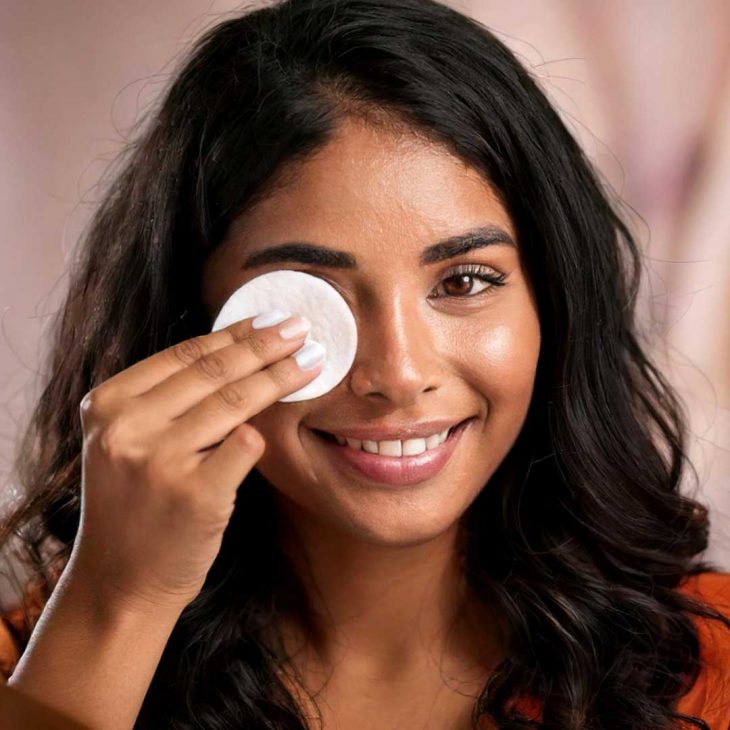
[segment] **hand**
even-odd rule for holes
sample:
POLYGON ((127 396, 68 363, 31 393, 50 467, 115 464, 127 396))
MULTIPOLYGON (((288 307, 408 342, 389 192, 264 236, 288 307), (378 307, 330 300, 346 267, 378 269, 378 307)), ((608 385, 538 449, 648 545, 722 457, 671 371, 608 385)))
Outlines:
POLYGON ((322 363, 301 371, 292 355, 303 345, 307 332, 288 340, 281 337, 278 330, 297 318, 293 317, 281 324, 253 330, 251 317, 213 333, 188 339, 129 367, 88 392, 79 404, 83 433, 81 512, 79 528, 67 568, 106 602, 142 610, 174 609, 181 611, 199 593, 221 545, 223 534, 234 509, 237 488, 265 451, 265 440, 246 420, 312 380, 321 371, 322 363))

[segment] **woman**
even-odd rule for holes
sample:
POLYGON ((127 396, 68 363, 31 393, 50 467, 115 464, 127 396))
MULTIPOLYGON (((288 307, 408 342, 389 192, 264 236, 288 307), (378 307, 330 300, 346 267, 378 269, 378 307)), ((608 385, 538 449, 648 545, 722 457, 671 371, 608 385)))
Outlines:
POLYGON ((88 230, 55 337, 45 388, 16 462, 29 494, 6 523, 4 535, 21 534, 47 583, 43 614, 8 684, 93 727, 182 728, 444 727, 557 728, 725 728, 730 719, 725 653, 730 645, 730 577, 696 558, 707 545, 708 511, 678 490, 686 467, 684 413, 671 387, 646 356, 634 320, 641 252, 579 148, 530 76, 486 28, 432 0, 291 0, 221 23, 200 39, 118 171, 88 230), (335 389, 312 401, 277 403, 317 375, 319 366, 301 371, 292 356, 304 337, 282 340, 276 326, 255 330, 250 318, 211 335, 212 320, 229 295, 247 280, 273 269, 299 269, 324 278, 340 291, 357 319, 359 345, 353 368, 335 389), (397 486, 366 477, 346 466, 334 436, 374 441, 432 434, 458 424, 450 458, 437 474, 397 486), (47 538, 61 544, 57 555, 42 550, 47 538))

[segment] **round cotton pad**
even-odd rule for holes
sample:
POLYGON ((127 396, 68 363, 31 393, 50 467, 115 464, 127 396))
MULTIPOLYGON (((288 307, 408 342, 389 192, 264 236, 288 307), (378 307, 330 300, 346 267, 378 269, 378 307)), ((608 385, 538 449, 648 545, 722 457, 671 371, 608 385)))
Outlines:
POLYGON ((280 399, 279 402, 292 402, 316 398, 331 390, 341 381, 352 366, 357 348, 357 331, 355 319, 346 301, 335 288, 321 278, 300 271, 278 270, 263 274, 247 282, 235 291, 224 304, 216 317, 211 331, 219 330, 245 318, 256 316, 270 309, 280 309, 291 315, 305 316, 311 322, 311 329, 302 346, 311 340, 315 340, 326 348, 326 359, 321 371, 314 379, 298 390, 280 399))

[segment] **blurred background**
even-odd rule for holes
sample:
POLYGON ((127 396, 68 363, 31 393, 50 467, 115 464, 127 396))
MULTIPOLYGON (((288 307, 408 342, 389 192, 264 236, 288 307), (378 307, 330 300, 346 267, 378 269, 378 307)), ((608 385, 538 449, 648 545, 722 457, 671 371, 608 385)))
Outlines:
MULTIPOLYGON (((511 48, 533 73, 606 181, 630 207, 631 224, 644 254, 645 275, 639 312, 654 355, 682 396, 691 418, 690 454, 700 477, 700 489, 684 488, 711 508, 711 544, 704 556, 730 572, 730 2, 721 0, 475 0, 445 3, 481 21, 511 48)), ((252 3, 197 0, 29 0, 0 0, 0 357, 0 509, 7 508, 16 496, 11 471, 12 452, 38 392, 34 376, 44 351, 44 331, 61 302, 67 285, 66 272, 77 238, 97 203, 99 178, 132 131, 133 124, 163 89, 173 68, 199 34, 252 3)), ((0 577, 0 604, 9 602, 8 587, 0 577)))

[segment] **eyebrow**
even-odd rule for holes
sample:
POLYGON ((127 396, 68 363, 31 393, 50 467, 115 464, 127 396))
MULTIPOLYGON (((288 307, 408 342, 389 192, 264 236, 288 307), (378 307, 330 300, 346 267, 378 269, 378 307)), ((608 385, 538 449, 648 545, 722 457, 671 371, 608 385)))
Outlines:
MULTIPOLYGON (((305 241, 291 241, 251 253, 245 260, 241 268, 250 269, 272 263, 295 262, 337 269, 356 269, 358 265, 355 257, 348 252, 340 251, 305 241)), ((422 266, 446 260, 479 248, 496 245, 505 245, 517 248, 515 242, 507 232, 495 225, 487 225, 472 229, 464 233, 449 237, 425 248, 420 254, 420 265, 422 266)))

